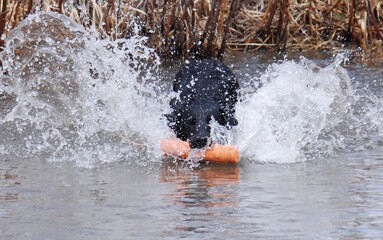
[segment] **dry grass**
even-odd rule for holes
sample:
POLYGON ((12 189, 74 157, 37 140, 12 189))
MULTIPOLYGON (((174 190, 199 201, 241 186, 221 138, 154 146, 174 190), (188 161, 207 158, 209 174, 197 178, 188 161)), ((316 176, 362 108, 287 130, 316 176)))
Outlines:
POLYGON ((148 44, 154 47, 159 54, 166 58, 191 55, 198 55, 220 57, 226 50, 235 51, 255 51, 261 48, 274 49, 281 51, 285 50, 320 49, 326 48, 336 51, 345 45, 355 49, 361 48, 362 60, 373 61, 381 61, 383 49, 383 0, 232 0, 75 0, 71 1, 59 0, 0 0, 0 36, 4 34, 0 43, 3 46, 8 32, 29 14, 36 11, 55 11, 69 16, 87 28, 93 28, 98 30, 102 37, 114 39, 129 37, 134 31, 133 19, 140 24, 140 34, 148 37, 148 44))

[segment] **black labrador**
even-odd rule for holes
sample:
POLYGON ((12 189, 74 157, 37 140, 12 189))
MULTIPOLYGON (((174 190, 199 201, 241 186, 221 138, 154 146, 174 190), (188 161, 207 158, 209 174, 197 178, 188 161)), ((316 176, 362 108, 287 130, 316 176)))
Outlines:
POLYGON ((221 125, 225 126, 229 129, 238 124, 235 115, 235 106, 239 97, 239 84, 235 76, 231 70, 221 62, 209 59, 195 61, 189 62, 177 73, 173 82, 173 90, 179 94, 179 98, 174 98, 170 101, 171 113, 166 115, 169 127, 173 129, 178 138, 189 142, 192 148, 202 148, 208 146, 210 135, 210 123, 213 119, 221 125))

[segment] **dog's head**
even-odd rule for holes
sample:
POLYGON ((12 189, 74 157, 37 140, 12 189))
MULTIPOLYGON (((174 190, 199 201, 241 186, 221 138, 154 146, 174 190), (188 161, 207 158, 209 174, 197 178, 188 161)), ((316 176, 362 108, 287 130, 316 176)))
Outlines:
POLYGON ((178 109, 167 116, 169 121, 173 123, 171 127, 179 137, 183 140, 189 141, 191 148, 202 148, 208 146, 210 137, 211 128, 209 124, 214 119, 217 121, 221 122, 222 116, 220 112, 219 107, 214 104, 210 103, 194 103, 189 105, 184 105, 183 108, 178 109))

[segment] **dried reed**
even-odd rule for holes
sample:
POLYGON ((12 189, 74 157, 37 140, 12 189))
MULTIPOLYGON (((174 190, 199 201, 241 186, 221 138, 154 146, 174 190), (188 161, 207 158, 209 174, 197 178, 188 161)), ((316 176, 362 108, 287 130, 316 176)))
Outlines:
POLYGON ((97 29, 100 33, 101 37, 115 39, 130 37, 134 32, 133 18, 140 26, 140 34, 148 37, 148 44, 156 49, 159 54, 165 58, 180 57, 191 55, 221 57, 226 50, 233 51, 255 51, 261 48, 283 50, 321 49, 326 48, 336 51, 345 45, 355 49, 360 47, 363 60, 373 61, 382 59, 383 35, 383 0, 222 0, 78 0, 74 1, 58 0, 0 0, 0 45, 3 45, 9 31, 31 13, 38 11, 55 11, 69 16, 87 28, 97 29))

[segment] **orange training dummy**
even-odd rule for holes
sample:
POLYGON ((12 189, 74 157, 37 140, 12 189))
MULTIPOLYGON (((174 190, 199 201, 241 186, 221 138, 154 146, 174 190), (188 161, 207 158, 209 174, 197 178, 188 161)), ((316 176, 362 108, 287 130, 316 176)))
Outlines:
MULTIPOLYGON (((208 161, 224 163, 237 163, 239 160, 239 151, 235 146, 214 144, 212 147, 207 148, 203 157, 202 158, 203 151, 200 152, 202 160, 208 161)), ((187 158, 191 150, 190 146, 188 142, 177 139, 165 139, 161 141, 161 148, 165 153, 167 155, 178 157, 183 159, 187 158)))

